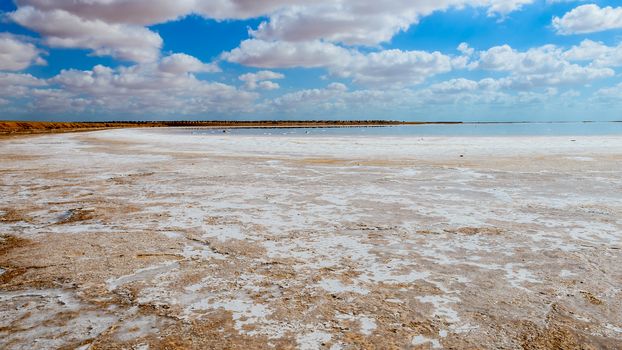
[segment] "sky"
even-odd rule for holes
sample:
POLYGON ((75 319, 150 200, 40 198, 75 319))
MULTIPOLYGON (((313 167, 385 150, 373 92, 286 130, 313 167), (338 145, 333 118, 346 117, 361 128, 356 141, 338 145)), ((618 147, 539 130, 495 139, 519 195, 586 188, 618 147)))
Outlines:
POLYGON ((539 121, 622 120, 622 3, 618 1, 547 0, 312 0, 0 0, 0 119, 33 120, 123 120, 380 119, 418 121, 539 121))

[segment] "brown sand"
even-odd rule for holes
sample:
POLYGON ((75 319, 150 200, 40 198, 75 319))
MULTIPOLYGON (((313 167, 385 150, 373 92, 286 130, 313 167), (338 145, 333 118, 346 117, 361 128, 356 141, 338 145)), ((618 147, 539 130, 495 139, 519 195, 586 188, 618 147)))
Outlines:
POLYGON ((508 141, 480 139, 383 140, 355 139, 294 139, 274 137, 169 137, 154 130, 110 130, 101 132, 41 136, 0 141, 0 282, 0 349, 74 349, 84 345, 94 349, 244 349, 256 348, 301 349, 620 349, 622 342, 622 264, 620 260, 621 203, 622 140, 608 138, 581 140, 547 139, 546 147, 532 139, 511 141, 513 153, 502 147, 508 141), (467 149, 468 164, 454 155, 467 149), (353 143, 365 156, 347 153, 353 143))

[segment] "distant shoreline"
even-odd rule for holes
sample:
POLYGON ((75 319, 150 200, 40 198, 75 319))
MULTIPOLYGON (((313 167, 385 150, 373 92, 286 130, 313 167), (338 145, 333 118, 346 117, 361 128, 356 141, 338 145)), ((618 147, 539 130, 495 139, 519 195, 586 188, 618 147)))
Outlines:
POLYGON ((350 121, 338 120, 287 121, 273 120, 266 121, 117 121, 95 122, 54 122, 32 121, 0 121, 0 134, 25 134, 82 131, 88 131, 117 128, 134 128, 171 127, 196 127, 229 128, 280 128, 289 127, 296 128, 319 127, 355 127, 378 126, 411 125, 434 124, 460 124, 463 122, 411 122, 395 121, 373 120, 354 120, 350 121))
MULTIPOLYGON (((540 122, 518 121, 485 121, 479 122, 457 121, 437 121, 433 122, 419 121, 362 120, 277 120, 255 121, 118 121, 96 122, 54 122, 32 121, 0 121, 0 136, 5 136, 54 133, 60 133, 103 130, 107 129, 126 128, 181 127, 220 128, 315 128, 338 127, 379 127, 409 125, 447 125, 470 124, 513 124, 546 123, 594 123, 598 121, 580 121, 576 122, 566 121, 546 121, 540 122)), ((608 121, 606 122, 618 123, 622 121, 608 121)))

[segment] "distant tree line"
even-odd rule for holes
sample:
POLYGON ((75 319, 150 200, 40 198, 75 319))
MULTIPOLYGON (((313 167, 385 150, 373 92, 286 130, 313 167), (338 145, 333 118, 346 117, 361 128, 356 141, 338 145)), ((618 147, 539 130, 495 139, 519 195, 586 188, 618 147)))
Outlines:
POLYGON ((380 126, 403 125, 434 124, 459 124, 462 122, 409 122, 389 120, 282 120, 232 121, 214 120, 196 121, 184 120, 162 121, 100 121, 66 122, 22 121, 0 121, 0 134, 27 133, 52 132, 61 132, 74 130, 137 127, 256 127, 317 127, 360 126, 380 126))

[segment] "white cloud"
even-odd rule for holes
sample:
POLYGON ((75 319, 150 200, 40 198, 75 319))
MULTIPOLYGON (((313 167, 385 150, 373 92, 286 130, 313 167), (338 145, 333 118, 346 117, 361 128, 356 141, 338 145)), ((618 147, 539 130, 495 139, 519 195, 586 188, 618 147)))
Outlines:
MULTIPOLYGON (((248 19, 271 14, 284 8, 303 6, 307 6, 310 1, 302 0, 264 0, 260 1, 254 0, 196 0, 193 12, 197 13, 209 18, 213 18, 221 20, 226 19, 248 19)), ((320 2, 329 0, 317 0, 320 2)))
POLYGON ((622 82, 612 87, 603 88, 598 90, 594 95, 596 100, 604 102, 615 102, 622 103, 622 82))
POLYGON ((502 71, 506 71, 523 74, 529 74, 546 73, 559 70, 565 63, 561 58, 561 50, 552 44, 530 49, 524 52, 520 52, 507 45, 493 47, 480 53, 480 57, 478 67, 485 70, 502 71))
POLYGON ((564 57, 570 61, 590 61, 590 66, 597 67, 618 67, 622 66, 622 43, 612 47, 605 45, 602 43, 586 39, 577 46, 574 46, 564 53, 564 57))
MULTIPOLYGON (((35 109, 89 111, 93 113, 153 113, 175 115, 236 114, 263 108, 284 111, 344 110, 367 113, 367 109, 381 111, 431 104, 471 103, 506 104, 520 102, 530 103, 564 95, 565 86, 581 87, 595 80, 614 76, 614 68, 622 66, 622 44, 611 46, 588 40, 567 50, 552 44, 521 51, 504 44, 478 52, 464 42, 452 53, 392 49, 387 51, 379 45, 419 22, 424 17, 439 11, 472 7, 501 19, 535 0, 390 0, 382 2, 367 0, 215 0, 16 0, 17 10, 7 16, 14 21, 41 34, 41 43, 54 47, 91 49, 93 55, 108 56, 137 63, 128 67, 113 68, 97 66, 89 70, 65 70, 52 79, 44 80, 22 74, 0 75, 0 91, 5 107, 17 99, 32 99, 35 109), (256 104, 260 90, 278 90, 283 74, 265 70, 240 75, 241 87, 200 79, 198 73, 220 71, 216 63, 205 63, 190 55, 176 54, 161 58, 162 38, 146 26, 178 19, 190 13, 220 20, 262 17, 262 23, 236 48, 221 55, 220 59, 262 69, 295 68, 325 68, 328 76, 357 84, 361 90, 334 82, 321 89, 308 89, 287 93, 276 99, 256 104), (427 81, 461 69, 477 70, 495 77, 471 81, 451 74, 452 79, 428 86, 422 85, 427 81)), ((620 8, 587 5, 578 7, 561 18, 554 18, 554 26, 561 34, 584 33, 619 27, 620 8)), ((41 53, 34 44, 16 37, 0 35, 0 70, 18 71, 41 61, 41 53)))
POLYGON ((21 99, 27 99, 32 98, 31 90, 38 87, 43 87, 47 85, 45 81, 37 78, 29 74, 17 73, 4 73, 0 72, 0 96, 6 101, 10 101, 4 104, 9 105, 12 100, 21 99))
POLYGON ((476 81, 471 80, 463 78, 458 78, 431 85, 429 88, 430 91, 436 94, 453 94, 471 91, 477 91, 482 90, 482 85, 476 81))
POLYGON ((611 50, 610 54, 595 59, 594 64, 585 66, 571 62, 568 53, 554 45, 546 45, 520 52, 507 45, 497 46, 476 54, 467 44, 462 44, 457 48, 463 56, 450 56, 439 52, 388 50, 366 53, 320 41, 295 43, 291 42, 268 42, 256 39, 243 41, 241 46, 221 56, 226 60, 250 66, 265 68, 324 67, 335 77, 346 78, 362 85, 397 88, 420 84, 430 77, 460 69, 467 68, 510 73, 504 80, 503 87, 523 90, 535 87, 575 84, 585 84, 594 80, 613 76, 614 72, 610 67, 618 58, 618 51, 611 50))
MULTIPOLYGON (((414 113, 432 109, 438 111, 439 107, 444 109, 452 105, 460 106, 463 112, 466 105, 469 110, 475 106, 493 107, 502 106, 512 106, 519 102, 524 103, 536 103, 544 101, 550 95, 548 91, 526 94, 521 92, 514 94, 499 90, 500 83, 492 79, 486 79, 479 81, 474 81, 460 78, 447 81, 417 90, 409 89, 390 89, 386 90, 374 89, 350 90, 342 86, 329 85, 325 88, 307 89, 285 94, 277 98, 265 102, 261 107, 266 111, 280 113, 287 115, 294 113, 298 116, 347 116, 353 113, 361 117, 380 118, 387 117, 395 119, 406 116, 415 117, 414 113)), ((428 116, 420 115, 424 120, 428 116)))
POLYGON ((334 75, 341 77, 351 78, 357 83, 397 87, 405 85, 414 85, 422 83, 429 77, 438 74, 448 72, 452 70, 452 63, 450 57, 439 52, 410 51, 395 50, 386 50, 365 54, 358 53, 352 56, 349 62, 338 62, 338 64, 330 68, 334 75))
POLYGON ((443 111, 447 121, 466 117, 481 121, 486 115, 495 120, 500 120, 502 111, 510 111, 512 116, 516 110, 529 110, 534 108, 541 113, 544 106, 555 106, 557 112, 561 106, 569 106, 577 95, 577 91, 571 90, 563 92, 556 88, 543 88, 532 91, 513 91, 503 87, 505 81, 487 78, 478 81, 461 78, 448 80, 419 89, 373 89, 351 90, 341 84, 337 86, 331 84, 324 88, 306 89, 285 94, 277 98, 266 101, 260 106, 261 110, 270 113, 308 117, 335 117, 356 115, 362 118, 388 118, 399 119, 408 117, 426 119, 431 116, 438 116, 439 111, 443 111))
POLYGON ((97 21, 103 21, 109 23, 119 23, 139 25, 150 25, 164 22, 175 19, 192 12, 196 5, 197 1, 193 0, 177 0, 173 1, 167 0, 79 0, 75 1, 57 0, 16 0, 15 2, 19 8, 26 7, 32 7, 45 12, 52 12, 56 10, 61 10, 86 20, 97 21))
POLYGON ((504 91, 503 81, 487 78, 477 81, 461 78, 456 78, 429 86, 429 87, 416 92, 416 98, 420 104, 431 105, 456 104, 466 105, 481 104, 489 105, 500 104, 509 104, 514 97, 507 91, 504 91))
POLYGON ((213 114, 226 115, 252 110, 258 95, 254 93, 240 90, 230 85, 198 79, 192 72, 203 71, 205 65, 194 57, 176 54, 166 57, 158 62, 139 64, 127 67, 112 68, 99 65, 90 70, 63 70, 57 75, 47 80, 38 79, 29 75, 12 73, 0 73, 0 92, 5 98, 12 99, 17 104, 19 99, 27 98, 26 109, 43 113, 63 112, 67 113, 86 112, 92 115, 133 115, 144 116, 150 113, 152 117, 163 115, 173 117, 195 115, 208 116, 213 114), (192 68, 182 69, 172 68, 178 60, 192 62, 192 68))
POLYGON ((77 96, 67 91, 60 89, 49 88, 47 89, 33 89, 29 91, 31 99, 28 104, 28 108, 34 111, 40 111, 47 114, 60 114, 65 115, 66 113, 77 112, 85 112, 91 103, 88 99, 77 96))
POLYGON ((356 50, 343 48, 334 44, 319 41, 294 43, 290 42, 276 41, 269 42, 256 39, 244 40, 239 47, 223 54, 222 58, 229 61, 259 68, 326 67, 332 75, 344 78, 349 78, 358 83, 369 85, 378 85, 399 87, 405 85, 413 85, 421 83, 427 78, 434 75, 447 72, 452 69, 452 58, 439 52, 386 50, 364 54, 356 50))
POLYGON ((336 1, 334 2, 320 2, 300 7, 292 7, 271 15, 269 20, 262 22, 256 30, 251 31, 251 35, 258 39, 265 40, 280 40, 294 42, 301 42, 319 40, 323 40, 351 45, 373 45, 390 40, 398 31, 405 30, 413 23, 417 21, 418 15, 417 6, 407 6, 404 2, 396 1, 389 1, 381 3, 336 1), (390 8, 396 5, 400 7, 400 11, 390 8))
POLYGON ((16 0, 18 9, 8 15, 14 21, 41 34, 46 44, 53 47, 84 48, 93 50, 95 55, 108 55, 124 60, 139 62, 151 62, 157 60, 162 43, 160 36, 144 27, 177 19, 186 15, 195 14, 220 20, 267 17, 251 34, 262 41, 319 42, 343 43, 351 45, 373 45, 390 40, 396 33, 407 29, 421 18, 438 11, 469 6, 487 9, 490 15, 505 15, 535 0, 423 0, 414 2, 410 0, 392 0, 381 2, 369 0, 319 0, 315 1, 289 0, 180 0, 176 1, 160 0, 82 0, 78 1, 56 0, 16 0))
POLYGON ((265 70, 254 73, 247 73, 239 76, 239 80, 244 81, 244 87, 249 90, 254 90, 259 88, 265 90, 274 90, 280 88, 279 84, 271 81, 271 80, 282 79, 286 77, 283 74, 275 72, 265 70))
POLYGON ((219 72, 220 70, 216 64, 206 64, 194 57, 183 53, 177 53, 163 58, 159 64, 159 70, 166 73, 176 74, 194 72, 219 72))
POLYGON ((29 74, 17 73, 0 73, 0 86, 4 87, 9 86, 43 86, 47 83, 43 80, 35 77, 29 74))
POLYGON ((575 34, 590 33, 614 29, 622 28, 622 7, 615 8, 608 6, 602 8, 595 4, 586 4, 578 7, 565 14, 562 18, 554 17, 552 24, 559 34, 575 34))
POLYGON ((23 70, 34 64, 41 65, 47 64, 41 56, 41 51, 36 46, 31 43, 27 42, 16 36, 8 33, 0 33, 0 71, 16 71, 23 70))
POLYGON ((522 6, 533 2, 533 0, 426 0, 414 2, 409 0, 370 1, 352 0, 320 1, 308 2, 304 5, 298 6, 288 6, 270 15, 268 20, 261 23, 257 29, 251 31, 251 35, 258 39, 269 41, 276 40, 295 42, 321 40, 349 45, 374 45, 388 41, 398 32, 407 30, 410 26, 418 23, 421 18, 438 11, 468 6, 488 8, 489 15, 499 14, 504 15, 521 8, 522 6))
POLYGON ((189 72, 179 71, 162 70, 162 63, 137 65, 115 69, 96 65, 91 71, 65 70, 50 80, 65 90, 90 99, 94 101, 106 101, 106 108, 110 110, 116 107, 122 110, 131 110, 135 108, 160 111, 184 113, 191 110, 204 111, 214 110, 222 111, 226 109, 238 110, 257 96, 253 94, 240 91, 233 87, 225 84, 200 80, 189 72))
POLYGON ((19 24, 35 31, 43 35, 45 43, 52 47, 75 48, 87 48, 93 50, 94 54, 100 56, 109 55, 119 59, 137 62, 149 62, 157 60, 162 44, 162 40, 160 36, 143 27, 139 26, 105 22, 99 19, 85 19, 63 10, 42 11, 35 8, 26 6, 18 8, 15 12, 9 14, 10 18, 19 24))
POLYGON ((613 76, 615 72, 608 67, 583 66, 569 62, 565 52, 559 47, 552 45, 546 45, 530 49, 524 52, 517 51, 506 45, 491 48, 479 53, 479 60, 474 67, 485 70, 508 72, 509 76, 503 79, 504 86, 516 89, 529 89, 535 87, 574 84, 585 84, 594 80, 613 76))
POLYGON ((350 51, 334 44, 318 41, 294 43, 279 41, 266 41, 255 39, 243 40, 239 47, 222 54, 222 58, 230 62, 238 63, 244 65, 261 68, 287 68, 298 67, 309 68, 330 66, 344 60, 348 60, 351 55, 350 51))
POLYGON ((489 17, 495 14, 506 15, 514 11, 521 9, 525 5, 531 4, 535 1, 532 0, 492 0, 488 2, 489 9, 488 11, 489 17))
POLYGON ((334 117, 334 113, 346 111, 352 113, 368 116, 373 113, 381 115, 380 111, 386 112, 402 108, 405 104, 413 105, 409 99, 412 95, 409 90, 382 90, 370 89, 350 91, 343 83, 331 83, 324 88, 306 89, 288 93, 274 99, 265 102, 260 107, 269 112, 284 113, 290 116, 293 112, 297 116, 311 115, 318 118, 318 113, 326 113, 319 117, 326 118, 334 117))
POLYGON ((468 45, 469 44, 465 42, 461 42, 457 48, 457 50, 466 56, 470 57, 471 56, 474 54, 475 50, 468 45))

